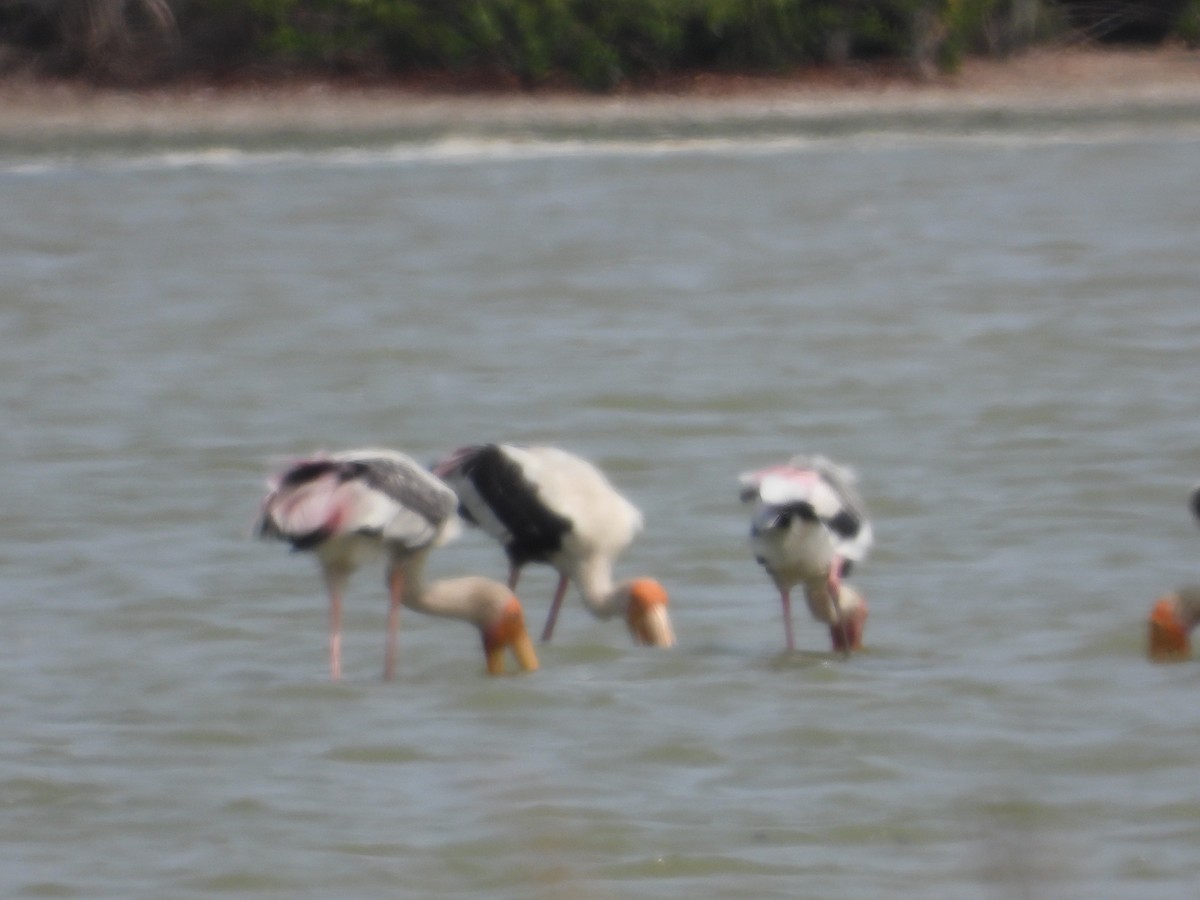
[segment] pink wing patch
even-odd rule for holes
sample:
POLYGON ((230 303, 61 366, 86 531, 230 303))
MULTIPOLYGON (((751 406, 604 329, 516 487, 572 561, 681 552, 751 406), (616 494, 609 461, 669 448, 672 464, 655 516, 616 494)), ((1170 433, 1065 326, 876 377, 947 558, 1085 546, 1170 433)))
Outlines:
POLYGON ((799 485, 810 486, 820 481, 820 475, 813 470, 797 468, 786 464, 782 464, 754 471, 743 476, 744 480, 760 484, 768 477, 777 477, 799 485))
POLYGON ((278 493, 269 503, 268 513, 280 531, 288 535, 304 535, 323 530, 333 535, 341 530, 351 517, 355 504, 354 492, 350 484, 342 481, 332 473, 278 493))

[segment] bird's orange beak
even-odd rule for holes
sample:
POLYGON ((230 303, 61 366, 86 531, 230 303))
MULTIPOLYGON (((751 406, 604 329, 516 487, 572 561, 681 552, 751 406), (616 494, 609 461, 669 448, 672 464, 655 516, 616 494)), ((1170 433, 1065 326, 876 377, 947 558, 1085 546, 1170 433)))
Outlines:
POLYGON ((505 651, 511 650, 521 670, 525 672, 536 671, 540 665, 525 626, 522 607, 514 595, 506 605, 499 618, 483 629, 482 634, 488 674, 493 676, 505 674, 505 651))
POLYGON ((1148 622, 1148 654, 1152 660, 1160 662, 1180 661, 1190 657, 1190 642, 1188 630, 1180 615, 1179 598, 1174 594, 1167 594, 1159 599, 1152 609, 1148 622))
POLYGON ((659 647, 672 647, 675 643, 675 637, 668 613, 668 594, 660 583, 652 579, 644 578, 633 581, 630 586, 630 600, 626 614, 627 624, 635 644, 659 647))

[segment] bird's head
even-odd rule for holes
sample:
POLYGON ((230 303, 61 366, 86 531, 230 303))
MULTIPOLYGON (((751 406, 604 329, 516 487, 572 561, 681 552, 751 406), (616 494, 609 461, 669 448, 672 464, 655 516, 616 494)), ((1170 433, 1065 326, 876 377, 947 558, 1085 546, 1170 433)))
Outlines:
POLYGON ((536 671, 539 664, 525 625, 522 607, 516 597, 510 594, 507 600, 492 619, 480 627, 489 675, 500 675, 505 672, 505 651, 511 650, 522 672, 536 671))
POLYGON ((1190 632, 1196 624, 1188 598, 1200 599, 1200 589, 1186 589, 1181 591, 1166 594, 1157 600, 1152 608, 1148 621, 1148 654, 1152 660, 1160 662, 1180 661, 1190 657, 1190 632))
POLYGON ((627 583, 629 599, 626 609, 626 621, 635 644, 660 647, 672 647, 675 643, 675 637, 668 613, 668 594, 659 581, 649 578, 640 578, 627 583))
POLYGON ((829 626, 834 650, 845 653, 862 649, 862 643, 868 612, 866 600, 855 588, 844 582, 840 586, 839 605, 842 620, 829 626))

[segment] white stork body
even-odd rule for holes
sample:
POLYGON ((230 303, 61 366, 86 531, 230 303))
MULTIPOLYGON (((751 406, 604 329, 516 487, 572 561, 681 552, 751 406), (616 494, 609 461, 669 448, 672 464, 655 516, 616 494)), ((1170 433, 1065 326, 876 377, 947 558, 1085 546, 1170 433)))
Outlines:
POLYGON ((382 556, 386 558, 389 601, 384 678, 394 676, 399 609, 402 604, 421 611, 464 619, 485 630, 493 619, 521 611, 512 593, 498 584, 503 596, 473 585, 469 602, 457 591, 434 584, 426 591, 419 578, 428 552, 457 535, 456 498, 450 489, 406 455, 385 449, 362 449, 317 456, 294 463, 272 480, 271 489, 263 503, 257 530, 260 537, 288 542, 294 550, 314 552, 321 566, 330 601, 329 646, 331 677, 341 677, 341 623, 343 595, 350 576, 357 568, 382 556))
POLYGON ((793 458, 789 463, 741 474, 742 502, 753 503, 750 542, 757 561, 767 570, 779 590, 784 617, 787 650, 795 649, 789 596, 793 587, 801 584, 810 612, 815 619, 829 625, 834 648, 846 652, 859 647, 867 608, 860 594, 841 582, 853 564, 864 558, 873 540, 872 530, 855 491, 853 473, 821 456, 793 458))
POLYGON ((642 529, 642 517, 637 508, 615 490, 606 477, 590 462, 558 448, 490 444, 458 448, 432 468, 456 492, 462 516, 502 544, 510 562, 509 586, 515 588, 523 565, 534 562, 552 565, 560 577, 541 640, 550 640, 567 585, 574 582, 587 609, 600 619, 623 615, 636 642, 658 646, 671 646, 675 640, 667 612, 667 595, 659 583, 646 577, 614 584, 612 572, 614 561, 642 529))

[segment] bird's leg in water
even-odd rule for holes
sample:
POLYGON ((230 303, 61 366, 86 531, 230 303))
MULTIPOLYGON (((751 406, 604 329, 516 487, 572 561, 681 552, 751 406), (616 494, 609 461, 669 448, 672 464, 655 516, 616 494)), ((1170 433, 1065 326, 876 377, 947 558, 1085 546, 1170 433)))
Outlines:
POLYGON ((790 592, 786 589, 781 589, 780 595, 783 613, 785 632, 786 649, 789 653, 793 652, 795 648, 790 596, 790 592))
POLYGON ((331 679, 336 681, 341 679, 341 627, 343 594, 346 577, 342 572, 326 571, 325 577, 329 600, 329 654, 331 679))
POLYGON ((561 606, 568 586, 568 579, 564 576, 560 576, 559 582, 553 600, 540 640, 543 642, 547 642, 551 639, 558 615, 561 606))
POLYGON ((384 680, 391 680, 394 676, 397 651, 397 640, 400 610, 402 602, 405 581, 403 568, 396 565, 389 574, 389 605, 387 621, 387 631, 385 655, 384 680))

